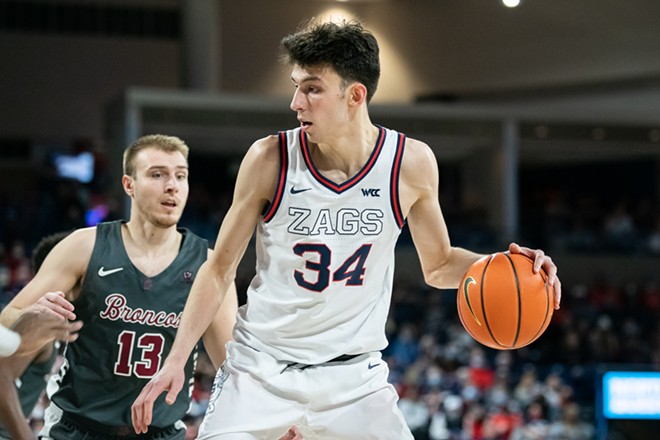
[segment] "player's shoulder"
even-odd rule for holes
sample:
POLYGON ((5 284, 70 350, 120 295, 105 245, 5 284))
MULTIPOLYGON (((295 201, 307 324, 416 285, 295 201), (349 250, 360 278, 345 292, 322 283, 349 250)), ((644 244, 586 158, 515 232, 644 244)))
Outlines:
POLYGON ((82 272, 88 263, 94 248, 96 237, 96 227, 88 227, 75 230, 69 234, 56 244, 48 254, 44 263, 49 262, 48 267, 52 270, 65 270, 65 268, 73 268, 77 271, 82 272))
POLYGON ((252 144, 245 156, 241 167, 248 173, 253 176, 257 176, 270 182, 272 176, 276 175, 280 167, 281 157, 281 150, 278 135, 271 135, 263 138, 259 139, 252 144))
POLYGON ((248 152, 254 159, 263 160, 269 160, 278 159, 280 156, 280 143, 278 135, 270 135, 265 137, 264 137, 257 140, 252 144, 248 152))
POLYGON ((426 143, 420 140, 412 138, 407 138, 403 157, 402 170, 409 169, 416 174, 420 174, 420 170, 423 170, 430 165, 436 165, 436 160, 435 155, 430 146, 426 143))
POLYGON ((97 226, 92 226, 75 230, 62 239, 62 244, 73 247, 89 248, 93 247, 94 243, 96 239, 96 234, 97 226))
POLYGON ((409 137, 406 137, 405 149, 406 153, 413 155, 426 154, 432 154, 432 151, 429 145, 421 140, 409 137))

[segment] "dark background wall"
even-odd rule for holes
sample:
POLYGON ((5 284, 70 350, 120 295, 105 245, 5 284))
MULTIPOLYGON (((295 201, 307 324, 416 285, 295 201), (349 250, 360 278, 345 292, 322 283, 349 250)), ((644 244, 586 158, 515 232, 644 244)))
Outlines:
MULTIPOLYGON (((294 0, 200 0, 198 4, 210 3, 215 30, 210 56, 216 64, 215 91, 286 97, 290 94, 288 73, 277 64, 277 47, 280 39, 308 17, 342 11, 343 16, 359 16, 378 37, 382 47, 383 77, 374 103, 411 103, 419 96, 449 96, 459 100, 528 99, 548 95, 616 93, 632 96, 641 88, 656 88, 660 72, 660 3, 653 0, 606 1, 600 0, 529 0, 517 9, 506 9, 496 0, 392 0, 345 2, 294 0)), ((0 46, 3 52, 0 67, 0 132, 3 137, 19 137, 65 139, 88 136, 100 142, 103 138, 102 110, 106 103, 131 85, 181 89, 187 86, 182 67, 190 50, 183 37, 185 30, 174 22, 169 30, 149 31, 151 16, 171 13, 175 20, 185 14, 185 2, 174 0, 135 2, 118 0, 2 1, 0 8, 0 46), (94 19, 111 9, 117 23, 94 19)), ((204 60, 194 61, 203 69, 204 60)), ((645 111, 652 107, 645 101, 645 111)))

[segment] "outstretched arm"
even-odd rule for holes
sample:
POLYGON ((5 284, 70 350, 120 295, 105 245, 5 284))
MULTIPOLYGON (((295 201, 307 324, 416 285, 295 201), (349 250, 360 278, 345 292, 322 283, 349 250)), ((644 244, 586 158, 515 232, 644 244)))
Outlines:
MULTIPOLYGON (((428 145, 410 138, 406 145, 401 173, 400 190, 401 205, 407 220, 420 261, 425 280, 430 285, 437 288, 456 288, 469 266, 483 256, 451 245, 448 230, 441 211, 438 192, 439 178, 436 158, 428 145)), ((557 269, 552 259, 539 250, 534 250, 511 243, 509 251, 513 253, 521 253, 534 260, 534 269, 537 273, 542 267, 548 275, 548 282, 554 289, 555 308, 558 308, 561 297, 561 284, 557 276, 557 269)))
POLYGON ((191 289, 182 317, 172 349, 159 373, 154 376, 142 391, 132 406, 132 420, 136 433, 146 433, 152 418, 153 403, 163 392, 167 391, 166 402, 172 403, 182 388, 184 379, 183 367, 196 343, 209 326, 227 295, 228 290, 233 283, 238 265, 249 243, 262 211, 274 193, 279 163, 278 140, 272 136, 254 143, 243 160, 238 175, 232 204, 224 219, 220 229, 213 254, 201 267, 191 289))

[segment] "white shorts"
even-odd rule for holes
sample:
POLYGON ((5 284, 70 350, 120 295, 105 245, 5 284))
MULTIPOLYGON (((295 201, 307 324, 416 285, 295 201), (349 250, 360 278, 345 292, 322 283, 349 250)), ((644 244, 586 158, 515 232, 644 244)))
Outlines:
POLYGON ((364 354, 343 362, 332 362, 314 366, 294 364, 278 361, 269 355, 232 341, 228 345, 227 360, 216 376, 207 411, 199 430, 198 440, 276 440, 287 432, 292 425, 297 425, 306 440, 368 440, 413 440, 412 435, 397 405, 398 395, 393 386, 387 382, 389 371, 379 352, 364 354))

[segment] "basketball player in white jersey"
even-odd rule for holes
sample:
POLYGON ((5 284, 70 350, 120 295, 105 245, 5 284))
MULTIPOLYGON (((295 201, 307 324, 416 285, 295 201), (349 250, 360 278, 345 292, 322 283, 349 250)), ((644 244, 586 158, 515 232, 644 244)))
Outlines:
MULTIPOLYGON (((233 202, 220 229, 214 255, 201 268, 187 302, 174 346, 161 372, 149 382, 131 408, 136 433, 147 432, 154 400, 167 390, 166 401, 173 401, 183 385, 182 365, 221 302, 256 227, 257 273, 249 288, 247 304, 240 309, 227 359, 217 376, 207 413, 200 428, 199 439, 278 439, 294 424, 306 439, 358 439, 403 440, 413 438, 397 406, 397 392, 387 381, 388 369, 379 352, 386 347, 385 326, 391 297, 395 243, 403 225, 408 222, 427 284, 439 289, 456 288, 463 274, 481 255, 451 245, 438 200, 438 172, 436 159, 427 144, 371 123, 367 105, 376 89, 380 72, 377 41, 359 22, 344 23, 315 23, 282 41, 295 90, 291 104, 301 126, 255 142, 245 156, 238 175, 233 202)), ((534 260, 534 270, 545 269, 558 307, 561 291, 555 264, 543 252, 511 244, 508 251, 527 255, 534 260)))

